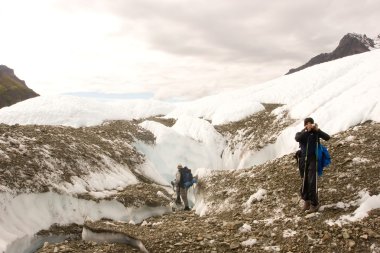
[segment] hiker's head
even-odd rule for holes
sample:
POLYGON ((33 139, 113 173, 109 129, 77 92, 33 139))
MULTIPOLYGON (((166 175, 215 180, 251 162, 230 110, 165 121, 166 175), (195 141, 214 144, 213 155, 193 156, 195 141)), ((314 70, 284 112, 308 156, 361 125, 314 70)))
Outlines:
POLYGON ((305 118, 304 123, 305 128, 310 131, 314 126, 314 122, 313 118, 309 117, 307 118, 305 118))
POLYGON ((304 121, 304 126, 305 126, 310 123, 310 124, 314 124, 314 122, 313 118, 309 117, 307 118, 305 118, 304 121))
POLYGON ((177 168, 180 169, 182 169, 184 167, 180 164, 178 164, 177 168))

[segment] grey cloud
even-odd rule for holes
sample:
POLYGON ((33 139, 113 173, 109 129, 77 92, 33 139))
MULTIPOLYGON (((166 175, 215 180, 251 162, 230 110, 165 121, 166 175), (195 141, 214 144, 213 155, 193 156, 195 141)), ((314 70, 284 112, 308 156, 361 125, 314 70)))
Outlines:
POLYGON ((176 56, 194 59, 203 68, 215 65, 215 70, 199 69, 193 66, 175 66, 175 69, 163 69, 150 74, 144 73, 146 89, 154 91, 158 98, 167 98, 172 96, 197 97, 218 92, 217 85, 220 90, 257 83, 285 74, 289 69, 301 65, 317 54, 332 51, 344 35, 349 32, 365 33, 372 38, 379 33, 380 16, 376 10, 380 10, 380 1, 372 0, 357 1, 335 0, 267 0, 211 0, 207 1, 195 0, 111 0, 62 0, 61 4, 69 11, 76 11, 84 9, 116 15, 123 20, 124 27, 118 32, 117 37, 132 33, 143 40, 152 48, 176 56), (232 65, 238 65, 235 71, 224 71, 232 65), (181 72, 174 77, 174 73, 181 72), (188 72, 182 70, 188 68, 188 72))
POLYGON ((142 22, 152 47, 174 54, 208 58, 209 60, 228 61, 232 60, 253 62, 270 61, 280 58, 290 58, 296 61, 310 57, 314 54, 332 50, 331 45, 336 45, 339 39, 347 32, 361 32, 367 28, 372 19, 379 19, 373 9, 380 9, 380 4, 374 1, 358 2, 351 2, 349 6, 343 1, 229 1, 176 1, 162 2, 145 0, 126 4, 122 1, 117 5, 113 7, 128 20, 137 19, 142 22))
POLYGON ((264 61, 276 61, 280 59, 291 59, 296 62, 304 61, 321 52, 331 51, 341 37, 348 32, 366 32, 373 36, 380 17, 373 11, 380 9, 380 1, 353 1, 349 4, 344 0, 335 1, 327 0, 318 1, 306 0, 288 0, 276 1, 248 0, 232 1, 228 0, 190 1, 122 0, 70 1, 64 0, 65 4, 69 3, 77 5, 81 3, 83 8, 93 8, 99 11, 107 11, 118 15, 124 19, 126 24, 125 29, 121 34, 130 32, 134 28, 143 29, 147 40, 151 47, 169 53, 182 56, 200 57, 212 61, 244 61, 250 63, 256 63, 264 61))

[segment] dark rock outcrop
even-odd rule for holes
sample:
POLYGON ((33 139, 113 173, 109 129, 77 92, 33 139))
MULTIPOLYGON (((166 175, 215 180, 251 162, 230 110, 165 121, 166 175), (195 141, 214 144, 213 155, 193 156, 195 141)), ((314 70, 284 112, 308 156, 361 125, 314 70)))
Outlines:
POLYGON ((312 58, 305 64, 297 68, 291 69, 286 74, 290 74, 312 66, 318 64, 334 60, 348 56, 358 54, 369 51, 375 47, 374 40, 369 38, 365 35, 356 34, 352 33, 348 33, 341 39, 337 48, 333 52, 320 54, 312 58))
POLYGON ((27 87, 27 86, 23 80, 21 80, 15 75, 13 70, 4 65, 0 65, 0 108, 12 105, 18 102, 31 98, 35 97, 40 95, 31 89, 27 87))

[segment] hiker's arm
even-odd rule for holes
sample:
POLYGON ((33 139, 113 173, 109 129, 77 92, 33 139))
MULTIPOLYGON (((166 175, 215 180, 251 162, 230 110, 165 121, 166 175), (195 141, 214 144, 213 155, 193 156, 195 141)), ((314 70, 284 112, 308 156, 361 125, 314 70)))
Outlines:
POLYGON ((297 132, 295 136, 295 140, 298 142, 305 142, 305 140, 307 132, 305 131, 300 131, 302 132, 297 132))
POLYGON ((176 173, 176 175, 175 184, 178 185, 179 185, 180 181, 180 179, 181 175, 179 171, 176 173))
POLYGON ((330 139, 330 136, 326 133, 322 131, 319 129, 318 132, 318 136, 324 140, 327 141, 330 139))

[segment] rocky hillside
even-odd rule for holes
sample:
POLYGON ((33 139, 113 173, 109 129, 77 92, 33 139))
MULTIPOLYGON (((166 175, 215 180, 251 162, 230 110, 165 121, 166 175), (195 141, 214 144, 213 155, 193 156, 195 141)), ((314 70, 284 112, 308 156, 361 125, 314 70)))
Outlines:
MULTIPOLYGON (((255 167, 240 170, 212 171, 202 177, 197 185, 193 190, 198 203, 203 202, 204 216, 199 216, 193 212, 177 211, 161 216, 149 218, 138 224, 130 224, 114 220, 87 221, 84 225, 72 225, 64 227, 53 226, 49 231, 40 231, 40 234, 71 235, 66 241, 54 244, 47 244, 37 252, 43 253, 52 252, 209 252, 380 252, 380 209, 373 210, 365 217, 354 222, 349 221, 365 195, 380 195, 380 161, 378 150, 380 143, 380 123, 366 122, 333 136, 331 140, 325 143, 329 149, 333 159, 333 163, 319 180, 319 194, 322 206, 319 212, 310 214, 300 212, 299 190, 301 181, 294 159, 291 154, 255 167), (88 238, 97 234, 104 239, 81 240, 82 237, 88 238), (125 244, 127 242, 134 244, 134 248, 125 244)), ((149 187, 138 184, 133 191, 138 192, 149 187)))
MULTIPOLYGON (((43 126, 29 125, 25 126, 0 124, 0 190, 13 193, 34 193, 50 191, 63 193, 81 183, 86 185, 85 180, 92 180, 88 175, 93 174, 106 177, 107 173, 114 167, 121 167, 120 175, 131 172, 131 178, 141 178, 140 174, 136 171, 138 166, 144 162, 144 157, 130 144, 137 140, 149 143, 154 143, 154 136, 134 123, 126 121, 109 121, 99 126, 84 128, 77 128, 58 126, 43 126)), ((82 193, 96 192, 98 189, 85 189, 82 193)))
POLYGON ((291 69, 285 74, 290 74, 312 66, 318 64, 334 60, 348 56, 365 52, 369 51, 374 48, 379 46, 377 44, 378 36, 375 40, 367 37, 366 35, 362 35, 353 33, 348 33, 341 39, 337 48, 333 51, 329 53, 323 53, 316 56, 312 58, 305 64, 299 67, 291 69))
POLYGON ((267 145, 276 141, 281 131, 294 122, 290 117, 289 119, 287 112, 285 112, 277 116, 271 112, 273 111, 281 106, 280 104, 263 104, 265 109, 242 120, 237 121, 215 126, 215 128, 219 133, 223 135, 227 142, 228 147, 233 151, 238 148, 244 150, 251 150, 258 151, 267 145), (253 127, 255 126, 261 126, 259 127, 253 127))
POLYGON ((0 108, 8 106, 27 99, 35 97, 39 95, 29 88, 28 88, 23 80, 21 80, 15 75, 13 70, 4 65, 0 65, 0 108))

